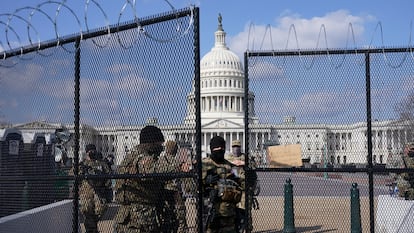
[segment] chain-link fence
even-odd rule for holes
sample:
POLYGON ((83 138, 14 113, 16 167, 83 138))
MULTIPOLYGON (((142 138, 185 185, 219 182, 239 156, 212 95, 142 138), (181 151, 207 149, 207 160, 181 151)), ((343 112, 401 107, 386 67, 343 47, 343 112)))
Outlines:
MULTIPOLYGON (((250 152, 250 159, 261 158, 257 170, 262 189, 260 202, 266 203, 263 208, 252 213, 260 219, 271 215, 274 220, 265 227, 254 222, 254 229, 267 228, 276 231, 284 228, 284 233, 296 228, 296 232, 319 232, 323 231, 338 232, 377 232, 389 228, 389 222, 395 222, 393 229, 406 225, 399 214, 401 209, 385 204, 384 197, 396 195, 397 180, 396 175, 403 171, 395 168, 403 168, 410 172, 409 166, 392 166, 391 161, 397 157, 401 158, 405 145, 412 140, 412 109, 409 101, 413 91, 410 78, 413 72, 413 62, 411 48, 389 49, 290 51, 251 51, 245 53, 246 73, 246 100, 249 96, 254 96, 254 106, 250 100, 244 104, 261 122, 248 121, 249 138, 245 150, 250 152), (290 181, 293 186, 294 212, 286 209, 286 186, 290 181), (357 183, 360 197, 360 206, 352 206, 352 183, 357 183), (357 210, 360 217, 359 224, 355 224, 352 213, 357 210), (271 206, 280 209, 284 206, 285 210, 274 211, 271 206), (384 215, 397 217, 382 218, 384 215), (294 221, 286 221, 294 216, 294 221)), ((401 215, 406 216, 411 215, 409 211, 401 215)))
MULTIPOLYGON (((36 30, 31 22, 12 14, 5 24, 7 39, 0 66, 0 232, 55 232, 83 232, 89 222, 81 212, 88 204, 80 202, 85 194, 84 185, 101 181, 110 187, 102 193, 106 200, 93 203, 105 210, 99 220, 98 229, 102 232, 113 232, 113 223, 136 217, 125 214, 114 194, 115 186, 140 179, 148 186, 140 192, 150 194, 165 214, 156 217, 160 225, 172 229, 183 227, 188 232, 202 232, 202 209, 200 181, 202 146, 207 147, 208 138, 201 133, 200 90, 199 19, 198 8, 183 9, 98 29, 64 37, 58 35, 57 23, 39 7, 27 9, 42 16, 54 26, 58 38, 52 41, 34 42, 36 30), (166 142, 174 141, 178 144, 177 161, 167 161, 167 165, 180 164, 164 174, 117 174, 128 155, 139 153, 142 128, 149 125, 159 126, 166 142), (98 153, 92 155, 104 159, 112 170, 106 174, 85 174, 88 144, 94 144, 98 153), (9 37, 20 37, 10 21, 19 18, 28 28, 30 46, 18 48, 10 44, 9 37), (166 181, 168 185, 161 187, 159 181, 166 181), (172 221, 164 216, 176 216, 172 221)), ((245 137, 247 187, 255 187, 254 202, 246 195, 247 215, 251 215, 252 228, 246 227, 247 232, 371 232, 383 230, 382 221, 400 222, 400 232, 410 226, 411 208, 404 216, 398 208, 400 203, 384 205, 390 196, 397 195, 395 174, 413 171, 397 164, 405 146, 412 138, 412 48, 389 49, 247 52, 245 56, 245 84, 226 79, 218 84, 222 89, 233 85, 244 90, 244 98, 217 93, 204 99, 204 109, 215 106, 219 110, 241 112, 244 108, 245 124, 236 129, 237 133, 225 133, 226 139, 245 137)), ((218 122, 216 131, 209 120, 204 132, 210 137, 217 134, 228 125, 218 122)), ((73 19, 79 20, 70 9, 66 8, 73 19)), ((405 201, 401 197, 390 200, 396 202, 405 201)), ((56 3, 62 9, 67 5, 56 3)))
MULTIPOLYGON (((123 217, 119 205, 115 203, 114 189, 117 183, 126 183, 141 179, 147 186, 147 190, 160 195, 152 197, 164 214, 156 217, 162 226, 168 224, 197 231, 198 227, 197 189, 195 162, 196 124, 194 120, 185 123, 187 95, 197 87, 199 78, 199 47, 198 8, 186 8, 111 26, 105 28, 60 38, 26 47, 4 51, 4 59, 0 62, 1 104, 0 204, 1 232, 76 232, 93 231, 93 220, 99 218, 98 229, 102 232, 112 232, 114 221, 123 217), (169 172, 169 176, 133 174, 117 174, 120 163, 130 154, 139 153, 140 131, 147 125, 154 125, 161 129, 165 141, 174 141, 178 143, 177 162, 169 161, 155 171, 169 172), (90 157, 104 161, 111 170, 104 171, 104 164, 92 165, 87 162, 90 157), (86 153, 90 143, 95 145, 95 153, 86 153), (168 222, 166 216, 180 216, 180 219, 168 222), (157 187, 167 179, 168 187, 157 187), (105 188, 95 189, 97 183, 104 184, 105 188), (187 138, 181 135, 194 135, 187 138), (89 198, 89 202, 81 201, 89 198)), ((35 13, 43 12, 40 8, 32 8, 35 13)), ((11 25, 6 30, 13 30, 11 25)), ((58 8, 65 6, 62 2, 58 8)))

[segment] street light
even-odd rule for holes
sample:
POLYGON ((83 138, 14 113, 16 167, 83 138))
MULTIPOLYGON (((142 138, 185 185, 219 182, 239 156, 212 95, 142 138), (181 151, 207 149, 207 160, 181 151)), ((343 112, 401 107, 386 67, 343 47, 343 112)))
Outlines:
MULTIPOLYGON (((322 151, 323 163, 324 168, 327 168, 327 139, 326 135, 324 135, 323 140, 323 147, 322 151)), ((328 178, 328 174, 325 170, 324 174, 324 178, 326 179, 328 178)))

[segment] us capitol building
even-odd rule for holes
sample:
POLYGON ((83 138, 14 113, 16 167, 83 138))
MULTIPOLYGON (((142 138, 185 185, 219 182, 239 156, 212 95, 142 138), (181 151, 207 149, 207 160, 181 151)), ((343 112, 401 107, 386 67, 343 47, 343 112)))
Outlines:
MULTIPOLYGON (((366 156, 368 152, 366 122, 361 122, 348 125, 313 124, 296 124, 295 116, 286 116, 283 122, 279 124, 261 124, 254 111, 254 93, 249 93, 249 105, 250 152, 260 157, 262 164, 266 164, 265 148, 270 145, 301 144, 302 158, 307 160, 311 163, 320 163, 327 162, 334 165, 355 163, 360 164, 368 163, 366 156)), ((246 136, 244 130, 244 71, 242 62, 236 54, 229 50, 225 42, 226 34, 219 19, 218 29, 215 33, 215 45, 201 60, 200 68, 201 86, 201 99, 202 157, 209 153, 209 141, 212 136, 217 135, 223 136, 227 143, 227 151, 231 149, 230 141, 238 139, 242 142, 242 148, 246 136)), ((126 153, 139 143, 139 132, 145 126, 127 126, 95 128, 87 125, 80 125, 80 151, 84 151, 85 144, 94 143, 103 155, 114 154, 118 165, 126 153)), ((386 163, 389 155, 401 154, 404 143, 410 140, 412 136, 404 125, 391 121, 372 121, 373 157, 373 163, 386 163)), ((195 113, 195 99, 194 87, 187 97, 187 114, 182 125, 174 126, 159 126, 165 135, 166 140, 174 140, 188 143, 194 147, 194 127, 195 113)), ((30 142, 36 134, 45 133, 48 141, 48 135, 61 125, 44 122, 33 122, 24 124, 13 125, 13 129, 19 130, 30 142)), ((8 130, 2 129, 0 133, 0 141, 5 139, 8 130)), ((148 124, 157 124, 157 118, 148 119, 148 124)), ((66 126, 69 130, 73 132, 73 126, 66 126)))

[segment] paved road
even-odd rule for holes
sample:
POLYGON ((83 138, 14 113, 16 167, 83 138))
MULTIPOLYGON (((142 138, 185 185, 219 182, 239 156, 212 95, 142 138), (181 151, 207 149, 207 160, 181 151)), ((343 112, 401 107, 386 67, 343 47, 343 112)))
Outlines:
MULTIPOLYGON (((260 172, 258 176, 261 182, 261 193, 258 199, 261 209, 253 211, 254 232, 259 233, 282 233, 284 225, 284 203, 283 190, 286 179, 290 178, 293 186, 294 200, 294 205, 295 227, 297 233, 337 233, 350 232, 350 191, 352 183, 357 183, 360 190, 360 205, 362 232, 369 232, 370 222, 367 175, 361 174, 327 174, 332 179, 325 179, 323 174, 312 173, 296 174, 268 172, 260 172)), ((376 186, 374 190, 374 204, 376 209, 377 195, 388 195, 388 189, 385 184, 389 182, 388 177, 382 176, 375 176, 375 182, 376 186)), ((99 226, 102 233, 110 233, 112 228, 112 219, 116 210, 114 209, 106 214, 104 221, 100 222, 99 226)), ((187 219, 194 224, 196 211, 188 202, 186 206, 194 212, 187 212, 187 219)), ((193 227, 191 233, 195 233, 196 226, 193 227)))
MULTIPOLYGON (((270 172, 258 172, 258 179, 260 180, 261 190, 260 196, 284 196, 284 185, 286 184, 286 180, 290 178, 293 186, 293 192, 295 197, 301 196, 316 197, 343 197, 350 196, 350 190, 352 187, 352 183, 357 183, 360 191, 360 196, 369 196, 368 181, 368 176, 365 174, 344 174, 336 173, 328 174, 326 179, 323 173, 308 173, 294 174, 270 172)), ((374 176, 374 196, 383 195, 388 194, 388 187, 385 185, 391 181, 388 176, 374 176)))
MULTIPOLYGON (((350 220, 350 202, 348 197, 294 197, 294 220, 296 233, 339 233, 350 232, 351 227, 350 220)), ((252 211, 253 217, 253 233, 282 233, 284 226, 284 201, 283 197, 258 197, 260 209, 252 211)), ((370 223, 369 222, 369 202, 367 197, 362 197, 360 203, 362 232, 369 232, 370 223)), ((111 208, 104 217, 103 221, 99 222, 99 229, 101 233, 112 233, 112 220, 116 211, 116 207, 111 208)), ((196 210, 187 204, 188 210, 192 209, 194 211, 186 213, 190 228, 188 233, 197 233, 196 221, 196 210)), ((84 232, 83 223, 81 225, 82 232, 84 232)))

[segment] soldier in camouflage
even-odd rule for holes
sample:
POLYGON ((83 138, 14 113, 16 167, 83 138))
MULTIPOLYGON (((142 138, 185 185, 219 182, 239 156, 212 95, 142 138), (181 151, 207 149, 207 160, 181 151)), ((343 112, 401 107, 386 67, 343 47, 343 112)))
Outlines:
MULTIPOLYGON (((169 190, 165 189, 166 184, 165 180, 151 177, 139 177, 141 178, 118 179, 115 185, 116 192, 115 197, 115 201, 121 205, 114 220, 114 233, 149 233, 172 232, 171 226, 173 225, 175 220, 173 216, 169 216, 170 212, 168 208, 166 210, 166 196, 170 195, 169 190)), ((147 174, 164 172, 166 170, 160 164, 159 157, 163 149, 164 136, 159 128, 155 126, 145 126, 140 133, 140 143, 131 153, 127 154, 125 158, 120 165, 118 172, 120 174, 147 174)))
MULTIPOLYGON (((398 177, 397 182, 397 186, 399 190, 399 195, 407 200, 414 200, 414 173, 408 172, 407 173, 403 173, 398 177)), ((403 162, 403 167, 406 168, 414 169, 414 143, 412 142, 406 144, 403 154, 402 158, 403 162)))
MULTIPOLYGON (((81 182, 79 193, 80 193, 80 210, 84 217, 84 224, 86 233, 98 233, 98 223, 101 218, 105 212, 107 208, 107 204, 106 195, 107 189, 111 187, 111 182, 109 179, 105 180, 97 179, 86 179, 81 182)), ((110 173, 110 169, 104 161, 99 158, 95 145, 91 144, 86 146, 86 156, 85 160, 80 163, 80 175, 97 175, 108 174, 110 173)))
POLYGON ((258 184, 256 172, 253 170, 257 167, 254 159, 249 160, 249 164, 250 170, 253 174, 252 185, 246 189, 245 159, 245 154, 241 152, 241 140, 233 140, 232 143, 232 153, 226 155, 225 158, 230 162, 236 166, 235 169, 237 169, 237 174, 239 174, 243 190, 241 200, 237 205, 237 213, 236 224, 238 232, 243 232, 248 228, 250 233, 252 229, 252 218, 251 211, 252 207, 258 208, 257 201, 253 194, 257 195, 259 193, 255 193, 255 189, 258 184), (247 197, 249 201, 249 209, 246 213, 246 191, 249 191, 247 197))
MULTIPOLYGON (((182 190, 181 179, 174 179, 166 181, 166 189, 170 191, 173 195, 167 199, 167 207, 173 216, 175 216, 176 220, 172 226, 171 225, 172 232, 184 233, 187 232, 186 213, 185 201, 183 195, 182 190)), ((176 142, 169 140, 165 142, 165 151, 161 155, 159 160, 160 162, 160 166, 166 170, 163 172, 174 173, 181 172, 181 169, 177 154, 179 148, 176 142)))
POLYGON ((224 139, 219 136, 214 136, 210 142, 211 156, 202 160, 202 173, 204 200, 205 203, 203 224, 205 225, 206 232, 211 233, 236 233, 236 205, 240 202, 242 194, 240 177, 237 173, 237 169, 233 169, 235 166, 224 158, 226 144, 224 139))

